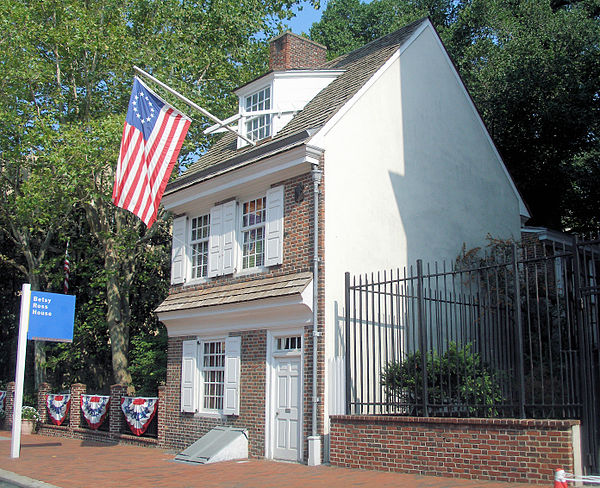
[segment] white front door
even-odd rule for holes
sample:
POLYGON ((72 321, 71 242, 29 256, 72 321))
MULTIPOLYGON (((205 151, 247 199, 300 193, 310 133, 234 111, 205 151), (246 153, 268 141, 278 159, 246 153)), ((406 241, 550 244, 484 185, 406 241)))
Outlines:
POLYGON ((275 358, 275 401, 274 424, 274 445, 273 454, 276 459, 300 461, 301 441, 300 423, 301 407, 301 364, 300 357, 275 358))

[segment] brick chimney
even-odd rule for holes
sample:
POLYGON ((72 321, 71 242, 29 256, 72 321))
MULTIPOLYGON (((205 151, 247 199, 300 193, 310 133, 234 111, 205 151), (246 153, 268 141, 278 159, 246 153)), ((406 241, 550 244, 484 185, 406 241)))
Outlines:
POLYGON ((270 42, 270 52, 269 69, 272 71, 278 71, 296 69, 316 69, 326 62, 326 55, 327 51, 326 47, 308 39, 297 35, 290 32, 286 32, 274 38, 270 42))

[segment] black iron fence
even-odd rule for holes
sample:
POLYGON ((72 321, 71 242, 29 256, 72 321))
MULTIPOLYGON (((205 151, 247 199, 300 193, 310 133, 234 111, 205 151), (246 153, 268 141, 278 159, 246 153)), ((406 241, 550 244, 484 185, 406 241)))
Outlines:
POLYGON ((430 416, 547 418, 582 418, 585 427, 591 429, 588 441, 597 443, 589 449, 598 451, 598 372, 600 367, 598 312, 598 273, 600 269, 600 241, 596 239, 560 245, 543 244, 527 247, 497 243, 493 253, 483 256, 466 254, 448 269, 443 265, 417 265, 408 269, 354 277, 346 276, 346 412, 352 414, 395 414, 430 416))

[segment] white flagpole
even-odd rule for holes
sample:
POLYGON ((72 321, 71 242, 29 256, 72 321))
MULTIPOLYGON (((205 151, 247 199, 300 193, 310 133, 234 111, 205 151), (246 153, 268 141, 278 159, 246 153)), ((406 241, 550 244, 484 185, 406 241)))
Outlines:
POLYGON ((224 122, 206 110, 190 100, 164 83, 160 81, 137 66, 133 66, 134 70, 139 74, 146 77, 172 94, 191 107, 197 110, 207 117, 214 121, 250 144, 254 146, 256 143, 245 136, 239 133, 230 127, 224 124, 224 122))
POLYGON ((17 358, 13 407, 11 451, 11 458, 19 458, 20 448, 22 403, 23 397, 24 371, 26 355, 27 337, 29 322, 29 317, 31 294, 31 285, 26 283, 22 285, 19 329, 17 353, 17 358))

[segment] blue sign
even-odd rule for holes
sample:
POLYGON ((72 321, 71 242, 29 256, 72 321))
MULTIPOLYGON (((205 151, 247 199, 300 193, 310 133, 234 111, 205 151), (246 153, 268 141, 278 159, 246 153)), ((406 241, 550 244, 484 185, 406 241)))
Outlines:
POLYGON ((32 340, 72 342, 75 310, 75 296, 71 295, 32 291, 29 312, 29 324, 27 338, 32 340))

